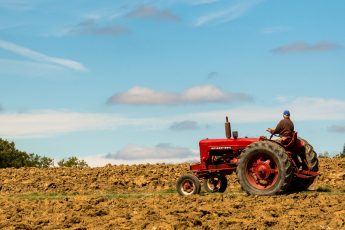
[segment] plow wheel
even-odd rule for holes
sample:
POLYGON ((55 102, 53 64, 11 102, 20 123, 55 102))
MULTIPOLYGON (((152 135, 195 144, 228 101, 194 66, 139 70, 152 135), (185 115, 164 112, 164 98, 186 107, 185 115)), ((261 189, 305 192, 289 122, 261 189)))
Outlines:
POLYGON ((224 176, 220 175, 216 175, 216 176, 209 178, 205 179, 203 183, 204 190, 207 192, 212 193, 218 192, 221 193, 225 192, 225 191, 227 187, 227 178, 224 176))
POLYGON ((283 147, 272 141, 258 141, 248 146, 240 155, 237 167, 237 174, 239 182, 243 190, 249 194, 254 195, 272 195, 279 194, 286 191, 292 179, 293 175, 292 165, 288 159, 288 156, 283 147))
POLYGON ((183 196, 186 196, 194 194, 198 194, 200 193, 201 185, 198 178, 195 176, 191 174, 185 174, 187 175, 183 175, 177 180, 176 187, 178 193, 183 196))
MULTIPOLYGON (((299 138, 300 140, 304 142, 304 147, 306 159, 309 169, 314 172, 318 172, 319 168, 319 164, 317 156, 317 153, 314 151, 312 146, 305 140, 301 138, 299 138)), ((313 184, 314 181, 316 177, 306 178, 302 178, 294 177, 291 183, 290 188, 291 191, 300 191, 307 190, 311 184, 313 184)))

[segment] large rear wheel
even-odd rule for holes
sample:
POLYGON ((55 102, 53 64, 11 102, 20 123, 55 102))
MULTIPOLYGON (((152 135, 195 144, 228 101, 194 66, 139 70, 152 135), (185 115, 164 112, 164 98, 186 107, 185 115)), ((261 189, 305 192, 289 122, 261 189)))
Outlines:
MULTIPOLYGON (((305 140, 301 138, 299 138, 303 143, 304 141, 304 149, 303 149, 306 159, 309 170, 314 172, 318 172, 319 168, 319 164, 317 156, 317 154, 314 150, 312 146, 305 140)), ((290 186, 290 190, 295 191, 301 191, 306 190, 311 186, 316 178, 317 177, 304 178, 294 177, 292 181, 290 186)))
POLYGON ((237 167, 237 174, 239 182, 243 190, 249 194, 254 195, 272 195, 279 194, 287 190, 292 179, 293 175, 293 168, 283 147, 272 141, 258 141, 248 146, 240 155, 237 167))

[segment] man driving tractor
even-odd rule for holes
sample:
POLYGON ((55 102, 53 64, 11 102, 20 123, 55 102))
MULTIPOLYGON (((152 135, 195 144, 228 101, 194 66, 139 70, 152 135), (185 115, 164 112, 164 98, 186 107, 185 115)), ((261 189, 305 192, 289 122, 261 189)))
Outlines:
MULTIPOLYGON (((276 128, 268 128, 265 130, 269 132, 273 135, 279 135, 279 138, 275 140, 275 141, 280 143, 284 145, 288 145, 291 141, 293 137, 294 131, 294 125, 290 118, 290 112, 286 109, 283 113, 283 119, 277 124, 276 128)), ((294 153, 292 157, 296 160, 295 161, 298 167, 302 165, 302 169, 309 169, 305 154, 305 149, 304 151, 300 151, 295 154, 294 153), (297 155, 301 158, 301 163, 297 156, 297 155)))
POLYGON ((290 142, 294 131, 294 125, 290 118, 290 112, 287 110, 286 109, 283 113, 283 119, 277 124, 276 128, 267 128, 266 131, 267 131, 274 135, 276 134, 280 136, 279 137, 277 140, 274 140, 283 144, 286 144, 290 142))
POLYGON ((226 176, 236 172, 241 188, 249 194, 256 195, 274 195, 293 190, 300 191, 307 189, 314 181, 318 174, 319 165, 316 153, 308 142, 302 138, 297 136, 297 132, 295 132, 293 123, 290 119, 290 112, 287 110, 283 112, 284 119, 279 122, 275 128, 267 128, 268 133, 280 135, 278 141, 262 136, 258 138, 239 137, 235 131, 231 137, 231 125, 226 116, 225 128, 226 138, 219 138, 213 139, 207 138, 199 141, 200 155, 200 163, 190 165, 190 173, 180 176, 176 183, 176 187, 179 194, 185 196, 200 193, 201 187, 200 180, 203 180, 203 184, 205 192, 225 192, 228 183, 226 176))

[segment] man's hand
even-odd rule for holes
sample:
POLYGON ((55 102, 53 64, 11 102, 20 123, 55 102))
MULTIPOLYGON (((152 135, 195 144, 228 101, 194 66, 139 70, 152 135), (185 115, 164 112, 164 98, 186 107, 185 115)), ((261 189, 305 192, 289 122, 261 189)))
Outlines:
POLYGON ((268 128, 265 130, 271 133, 275 132, 274 131, 274 129, 270 128, 268 128))

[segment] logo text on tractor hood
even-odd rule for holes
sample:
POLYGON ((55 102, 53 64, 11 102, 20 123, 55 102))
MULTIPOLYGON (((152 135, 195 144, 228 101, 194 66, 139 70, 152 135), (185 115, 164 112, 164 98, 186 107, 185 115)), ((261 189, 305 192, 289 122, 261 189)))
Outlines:
POLYGON ((209 148, 212 150, 230 150, 233 148, 229 146, 214 146, 209 148))

